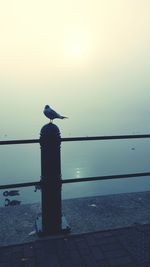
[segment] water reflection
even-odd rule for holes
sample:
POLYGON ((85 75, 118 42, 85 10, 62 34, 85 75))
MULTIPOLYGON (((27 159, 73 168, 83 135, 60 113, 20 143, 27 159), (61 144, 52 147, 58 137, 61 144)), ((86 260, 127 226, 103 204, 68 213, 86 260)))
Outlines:
POLYGON ((76 178, 84 178, 85 170, 85 168, 81 167, 75 167, 73 177, 76 178))
POLYGON ((76 178, 80 178, 81 177, 80 174, 80 168, 77 167, 75 170, 76 174, 75 176, 76 178))

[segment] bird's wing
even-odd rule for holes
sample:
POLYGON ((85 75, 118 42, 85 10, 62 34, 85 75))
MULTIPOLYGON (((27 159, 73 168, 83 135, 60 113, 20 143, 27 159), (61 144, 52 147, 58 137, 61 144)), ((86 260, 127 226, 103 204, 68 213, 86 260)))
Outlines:
POLYGON ((49 113, 55 118, 60 118, 62 116, 55 111, 56 110, 51 109, 49 109, 49 113))

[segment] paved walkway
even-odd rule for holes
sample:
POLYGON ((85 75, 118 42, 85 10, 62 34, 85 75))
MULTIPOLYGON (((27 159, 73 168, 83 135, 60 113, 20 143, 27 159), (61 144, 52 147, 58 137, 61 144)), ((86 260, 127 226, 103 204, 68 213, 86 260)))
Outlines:
MULTIPOLYGON (((75 199, 62 200, 63 213, 67 221, 71 228, 71 234, 80 234, 90 232, 102 231, 106 230, 130 227, 136 225, 150 224, 150 192, 139 192, 137 193, 128 193, 111 195, 103 196, 99 196, 75 199)), ((35 221, 39 213, 41 213, 41 203, 36 203, 34 204, 28 204, 17 206, 10 206, 3 208, 2 206, 0 209, 0 246, 6 246, 15 244, 19 244, 28 243, 37 240, 37 236, 32 233, 35 231, 35 221)))
POLYGON ((24 244, 2 247, 0 247, 0 267, 150 267, 150 227, 149 223, 144 225, 137 225, 130 227, 106 231, 101 231, 77 235, 71 235, 54 238, 50 238, 39 240, 24 244))

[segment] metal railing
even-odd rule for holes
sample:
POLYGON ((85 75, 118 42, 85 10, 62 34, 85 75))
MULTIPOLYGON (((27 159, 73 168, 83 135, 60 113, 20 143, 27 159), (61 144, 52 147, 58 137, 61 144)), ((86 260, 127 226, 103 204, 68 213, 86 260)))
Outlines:
MULTIPOLYGON (((88 141, 105 140, 109 140, 132 139, 150 138, 150 134, 137 134, 135 135, 119 135, 101 136, 79 137, 73 137, 61 138, 62 143, 63 142, 78 141, 88 141)), ((25 139, 21 140, 14 140, 0 141, 0 145, 4 145, 27 144, 33 144, 38 143, 41 141, 38 139, 25 139)))
MULTIPOLYGON (((108 140, 112 140, 131 139, 143 139, 150 138, 150 134, 140 134, 136 135, 124 135, 104 136, 100 136, 80 137, 73 137, 61 138, 61 142, 69 142, 88 141, 108 140)), ((150 172, 143 172, 139 173, 132 173, 111 175, 101 176, 91 177, 79 178, 63 179, 61 180, 62 184, 80 182, 85 182, 103 180, 115 179, 130 178, 149 176, 150 176, 150 172)), ((24 140, 14 140, 0 141, 0 145, 9 145, 36 144, 40 143, 40 139, 28 139, 24 140)), ((0 189, 16 188, 21 187, 25 187, 36 186, 40 185, 40 181, 36 182, 19 183, 13 184, 0 185, 0 189)))
MULTIPOLYGON (((42 188, 42 196, 44 200, 43 203, 45 203, 42 207, 43 213, 45 217, 44 217, 43 221, 45 221, 43 225, 48 229, 48 224, 50 223, 50 219, 48 219, 47 215, 49 212, 47 208, 47 203, 52 202, 54 202, 52 200, 48 199, 48 195, 50 194, 43 190, 46 190, 47 185, 49 186, 49 191, 51 187, 50 185, 46 184, 44 180, 43 181, 39 179, 39 181, 33 182, 29 182, 10 184, 0 185, 0 189, 2 190, 12 188, 26 187, 37 186, 41 186, 42 188), (45 197, 45 192, 47 195, 47 197, 45 197)), ((116 179, 132 178, 139 177, 150 176, 150 172, 141 172, 139 173, 131 173, 101 176, 91 177, 77 178, 65 179, 61 179, 59 183, 63 184, 81 182, 87 182, 103 180, 116 179)), ((150 138, 150 134, 144 134, 138 135, 140 134, 136 135, 122 135, 106 136, 102 136, 80 137, 76 137, 60 138, 60 142, 73 142, 86 141, 111 140, 132 139, 141 139, 150 138)), ((40 139, 31 139, 27 140, 16 140, 0 141, 0 145, 14 145, 35 144, 40 144, 40 139)), ((60 211, 60 213, 55 216, 56 220, 54 220, 54 225, 58 218, 60 222, 61 210, 61 203, 60 205, 61 197, 61 193, 59 193, 58 207, 60 211)), ((54 212, 55 213, 56 208, 55 206, 55 210, 52 206, 53 212, 51 215, 51 217, 54 212)), ((49 234, 49 230, 45 230, 45 234, 49 234)), ((43 156, 45 157, 44 161, 46 161, 47 156, 43 156)), ((56 195, 57 193, 57 189, 55 187, 56 191, 56 195)), ((52 189, 51 194, 53 194, 53 190, 52 189)), ((57 185, 60 185, 59 184, 57 180, 57 185)), ((50 179, 51 175, 48 175, 50 179)), ((53 142, 50 144, 53 145, 53 142)), ((41 161, 41 165, 42 167, 42 162, 41 161)), ((43 166, 45 166, 44 162, 43 166)), ((57 203, 57 198, 56 201, 57 203)))

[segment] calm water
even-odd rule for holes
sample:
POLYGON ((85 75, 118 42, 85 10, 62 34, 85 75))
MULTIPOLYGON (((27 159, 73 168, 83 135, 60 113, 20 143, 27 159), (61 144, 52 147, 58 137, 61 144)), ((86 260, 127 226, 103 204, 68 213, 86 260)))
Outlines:
MULTIPOLYGON (((103 175, 122 174, 129 173, 150 171, 150 163, 149 165, 150 157, 150 139, 136 139, 134 140, 92 141, 62 143, 61 149, 62 173, 62 179, 73 178, 78 178, 103 175)), ((40 150, 39 145, 28 144, 30 145, 21 145, 1 146, 0 151, 0 170, 1 184, 14 183, 28 181, 38 181, 40 178, 40 150)), ((72 198, 89 196, 111 194, 125 192, 132 192, 148 190, 150 189, 150 177, 142 178, 122 179, 94 182, 89 182, 63 185, 63 191, 62 189, 63 198, 72 198)), ((6 199, 22 201, 20 203, 27 203, 40 201, 40 192, 34 192, 34 188, 19 189, 18 196, 3 196, 4 191, 1 191, 1 205, 8 204, 6 199)))

